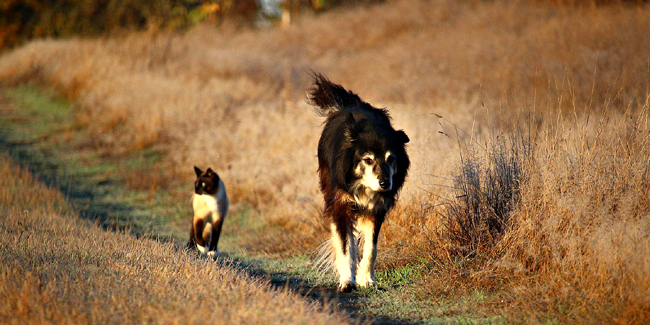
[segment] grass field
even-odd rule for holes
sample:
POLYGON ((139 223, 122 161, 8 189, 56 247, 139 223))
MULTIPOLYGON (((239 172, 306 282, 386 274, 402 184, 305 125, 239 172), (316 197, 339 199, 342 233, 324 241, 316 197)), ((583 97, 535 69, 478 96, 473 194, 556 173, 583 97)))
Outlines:
MULTIPOLYGON (((291 260, 306 264, 328 234, 320 219, 322 201, 317 185, 316 147, 322 121, 304 101, 304 91, 310 87, 309 71, 318 71, 358 93, 362 99, 391 111, 396 128, 404 129, 411 139, 408 149, 413 165, 396 209, 391 213, 380 237, 378 263, 380 289, 360 291, 361 310, 393 319, 465 322, 574 323, 642 323, 650 321, 650 169, 650 7, 642 5, 577 6, 505 1, 388 1, 381 4, 336 10, 317 16, 305 15, 286 28, 252 30, 228 26, 200 26, 181 34, 135 33, 119 38, 34 41, 0 57, 0 81, 10 102, 37 107, 27 117, 14 110, 12 124, 16 133, 32 135, 19 140, 66 159, 60 163, 85 166, 77 171, 90 177, 82 183, 68 182, 72 193, 104 192, 79 209, 99 217, 103 227, 122 229, 129 223, 133 232, 167 239, 178 247, 187 237, 193 165, 216 168, 226 185, 233 205, 222 248, 227 253, 265 259, 264 267, 282 269, 291 260), (72 109, 43 108, 43 103, 26 103, 36 87, 68 102, 72 109), (64 121, 55 125, 41 122, 58 118, 64 121)), ((309 270, 299 267, 294 275, 308 277, 309 270)))
POLYGON ((0 306, 0 319, 7 324, 116 323, 225 323, 326 324, 346 322, 346 317, 304 302, 298 295, 272 290, 265 281, 253 280, 224 260, 214 261, 200 258, 180 250, 172 243, 164 243, 145 237, 137 239, 128 232, 107 232, 96 225, 78 218, 78 212, 71 208, 60 191, 49 188, 38 182, 26 171, 9 162, 10 158, 3 153, 0 159, 0 221, 3 263, 0 267, 0 296, 3 302, 0 306))

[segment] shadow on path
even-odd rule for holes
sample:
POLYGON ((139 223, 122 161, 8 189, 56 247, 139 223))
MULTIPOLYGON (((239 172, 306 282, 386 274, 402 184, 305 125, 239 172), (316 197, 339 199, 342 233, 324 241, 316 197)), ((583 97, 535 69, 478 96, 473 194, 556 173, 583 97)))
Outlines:
MULTIPOLYGON (((7 141, 7 134, 0 130, 0 152, 6 152, 15 163, 26 169, 40 181, 49 186, 58 189, 68 198, 70 203, 79 211, 81 218, 97 223, 106 231, 126 230, 124 226, 113 220, 115 216, 129 217, 133 210, 129 205, 117 202, 108 202, 102 198, 110 195, 110 191, 115 185, 111 180, 98 184, 80 175, 71 176, 52 154, 38 150, 33 143, 7 141)), ((383 324, 415 324, 399 320, 372 316, 361 312, 362 298, 357 292, 345 293, 340 293, 335 286, 313 286, 301 277, 280 273, 270 273, 262 268, 256 267, 253 259, 232 258, 224 254, 228 261, 222 264, 240 269, 250 276, 268 281, 272 288, 279 290, 288 290, 299 294, 306 298, 323 306, 332 305, 337 309, 346 311, 353 319, 359 319, 362 323, 383 324)), ((146 234, 130 229, 128 230, 138 238, 146 234)), ((158 237, 162 241, 170 241, 170 238, 158 237)), ((177 243, 180 250, 184 247, 184 243, 177 243)))
MULTIPOLYGON (((0 128, 0 152, 6 152, 12 160, 22 168, 27 170, 41 182, 49 186, 60 190, 79 213, 80 218, 98 223, 105 231, 118 231, 127 230, 138 238, 145 235, 146 230, 134 229, 123 223, 124 218, 128 219, 134 211, 133 207, 115 200, 106 199, 119 185, 117 181, 109 179, 101 182, 91 179, 91 175, 70 172, 70 166, 65 166, 56 154, 40 148, 36 143, 11 141, 8 133, 0 128), (116 215, 120 217, 122 221, 116 219, 116 215)), ((307 281, 300 277, 283 273, 272 273, 257 266, 254 259, 232 258, 225 254, 224 265, 238 268, 250 276, 267 281, 275 290, 288 290, 299 294, 306 298, 323 306, 333 306, 338 309, 346 311, 353 319, 357 319, 362 323, 385 324, 414 324, 400 320, 377 317, 362 313, 362 296, 356 292, 346 293, 340 293, 335 286, 314 286, 307 281)), ((161 236, 156 240, 165 241, 175 241, 170 238, 161 236)), ((179 249, 184 249, 185 243, 174 242, 179 249)))
MULTIPOLYGON (((383 325, 396 324, 404 325, 409 324, 421 324, 419 323, 384 317, 380 317, 365 313, 362 310, 364 302, 363 296, 356 291, 348 293, 343 293, 339 291, 336 285, 331 286, 315 285, 301 277, 280 272, 269 273, 267 270, 255 266, 256 262, 252 259, 233 258, 226 253, 222 255, 228 260, 227 264, 242 270, 252 277, 259 278, 268 281, 273 289, 284 291, 292 291, 312 301, 316 302, 321 306, 332 306, 337 309, 347 312, 353 319, 357 319, 361 323, 367 323, 383 325)), ((387 290, 377 287, 371 290, 387 290)))
MULTIPOLYGON (((93 179, 92 173, 73 173, 70 166, 65 166, 60 157, 46 149, 42 149, 35 143, 7 140, 10 138, 5 130, 0 129, 0 152, 7 153, 14 163, 27 170, 39 181, 50 187, 60 190, 79 214, 80 218, 97 224, 107 231, 126 231, 138 238, 145 236, 151 237, 151 230, 134 224, 130 222, 134 217, 134 207, 113 198, 115 189, 120 185, 114 180, 109 179, 100 181, 93 179)), ((168 242, 172 240, 169 236, 153 236, 161 242, 168 242)))
POLYGON ((40 181, 50 187, 59 189, 70 201, 80 213, 80 217, 93 221, 98 221, 105 230, 115 230, 117 227, 111 227, 110 216, 121 215, 125 216, 131 213, 132 209, 125 204, 115 203, 107 203, 100 199, 102 195, 106 195, 109 193, 101 186, 109 184, 97 184, 92 187, 78 176, 74 178, 66 173, 62 167, 54 161, 53 157, 45 152, 35 150, 32 143, 6 141, 6 133, 0 132, 0 151, 8 153, 12 160, 22 168, 26 169, 40 181))

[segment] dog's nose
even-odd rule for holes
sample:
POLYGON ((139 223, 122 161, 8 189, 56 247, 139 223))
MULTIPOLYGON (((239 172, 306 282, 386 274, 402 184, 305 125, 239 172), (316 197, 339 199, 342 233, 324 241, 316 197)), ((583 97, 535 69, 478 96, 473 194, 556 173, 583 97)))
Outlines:
POLYGON ((389 188, 391 185, 392 184, 388 181, 384 180, 379 182, 380 187, 385 190, 389 188))

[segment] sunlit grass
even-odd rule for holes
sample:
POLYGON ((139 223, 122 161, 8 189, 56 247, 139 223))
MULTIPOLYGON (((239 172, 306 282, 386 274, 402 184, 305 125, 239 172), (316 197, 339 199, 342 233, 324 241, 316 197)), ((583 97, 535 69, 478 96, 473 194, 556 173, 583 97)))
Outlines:
MULTIPOLYGON (((182 241, 189 223, 181 217, 191 193, 192 165, 211 166, 222 176, 233 204, 230 219, 226 220, 224 244, 246 250, 241 253, 283 259, 310 256, 328 234, 320 219, 322 199, 318 189, 316 147, 322 121, 303 100, 311 69, 322 72, 376 106, 389 107, 397 128, 404 129, 411 139, 408 149, 413 165, 396 209, 390 214, 380 237, 377 272, 392 301, 384 311, 412 318, 442 317, 460 322, 493 318, 516 322, 644 322, 649 318, 647 249, 648 181, 648 109, 650 28, 647 6, 554 6, 507 1, 438 1, 434 2, 390 1, 380 5, 339 11, 305 19, 285 29, 239 30, 200 27, 183 34, 130 34, 122 38, 95 40, 37 41, 0 57, 0 79, 3 85, 44 84, 74 102, 72 136, 83 134, 80 144, 94 156, 83 161, 99 183, 118 179, 120 194, 130 205, 143 204, 147 209, 132 220, 159 234, 178 233, 177 240, 182 241), (513 170, 520 174, 506 174, 492 157, 509 158, 501 139, 527 138, 528 158, 513 170), (466 197, 476 194, 478 218, 468 218, 466 197), (498 177, 482 177, 470 188, 466 171, 498 177), (500 176, 518 187, 490 187, 500 176), (156 221, 170 222, 175 228, 166 231, 156 221), (489 226, 496 214, 498 227, 489 226)), ((42 126, 36 135, 59 129, 42 126)), ((383 297, 367 304, 380 307, 383 297)))
POLYGON ((345 318, 304 302, 296 295, 272 290, 267 283, 247 277, 224 259, 214 261, 180 250, 170 243, 165 244, 147 237, 137 239, 126 232, 106 232, 90 223, 80 220, 61 192, 49 188, 37 182, 25 171, 9 163, 3 153, 0 158, 0 221, 3 262, 0 266, 0 294, 4 300, 0 313, 0 317, 11 323, 126 323, 140 322, 241 323, 309 324, 320 323, 326 324, 345 322, 345 318))

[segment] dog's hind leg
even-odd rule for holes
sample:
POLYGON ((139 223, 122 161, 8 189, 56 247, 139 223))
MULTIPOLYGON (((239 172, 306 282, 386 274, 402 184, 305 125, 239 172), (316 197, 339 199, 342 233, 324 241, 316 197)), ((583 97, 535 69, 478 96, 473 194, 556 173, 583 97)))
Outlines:
POLYGON ((336 223, 331 223, 331 230, 332 240, 335 256, 335 266, 340 278, 339 290, 342 292, 350 292, 356 288, 355 277, 356 255, 357 250, 354 237, 351 232, 340 225, 338 227, 336 223))
POLYGON ((376 282, 374 273, 374 269, 377 252, 375 229, 375 222, 365 218, 358 221, 357 228, 363 241, 363 246, 362 250, 363 254, 358 268, 356 277, 357 283, 360 287, 374 286, 376 282))

